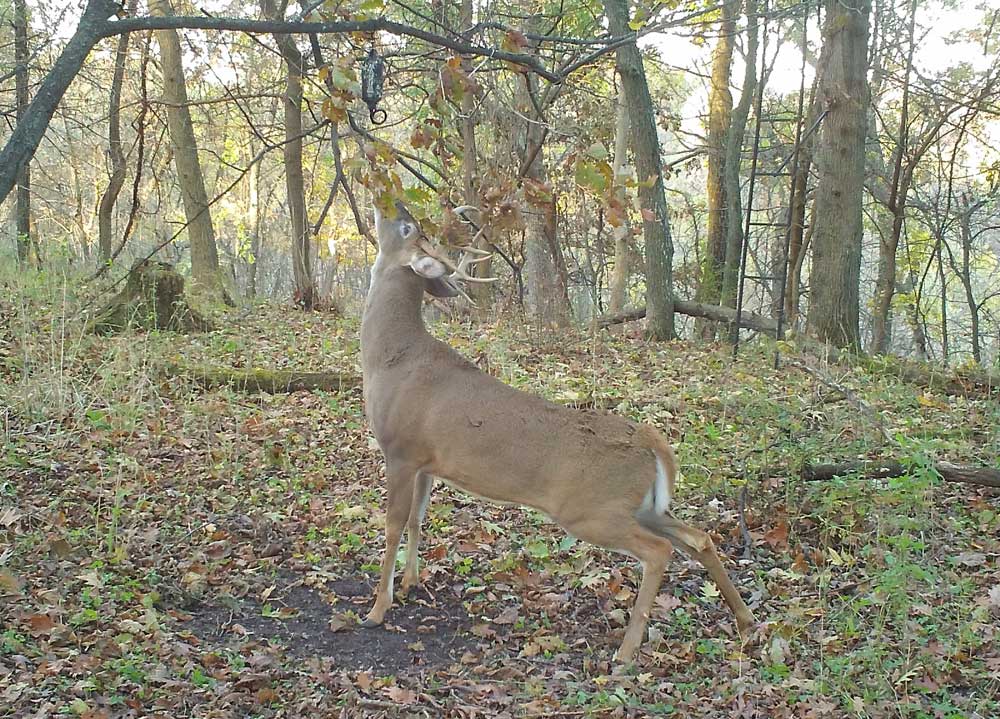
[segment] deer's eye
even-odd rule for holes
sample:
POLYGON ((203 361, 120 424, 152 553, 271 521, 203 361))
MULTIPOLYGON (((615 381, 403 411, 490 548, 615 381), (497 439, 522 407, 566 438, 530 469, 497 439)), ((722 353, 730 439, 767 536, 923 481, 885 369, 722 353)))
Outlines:
POLYGON ((404 239, 409 239, 415 232, 415 227, 409 223, 405 222, 400 225, 399 233, 400 231, 400 236, 404 239))

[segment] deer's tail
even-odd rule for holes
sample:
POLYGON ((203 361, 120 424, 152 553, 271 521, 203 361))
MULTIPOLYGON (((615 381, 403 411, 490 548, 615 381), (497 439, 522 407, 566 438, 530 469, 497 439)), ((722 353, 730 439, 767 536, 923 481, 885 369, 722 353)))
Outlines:
POLYGON ((669 512, 674 492, 676 477, 678 472, 676 457, 672 448, 663 435, 653 428, 645 425, 640 429, 639 442, 653 453, 656 465, 656 474, 655 479, 648 491, 636 515, 640 522, 644 524, 643 517, 662 517, 669 512))

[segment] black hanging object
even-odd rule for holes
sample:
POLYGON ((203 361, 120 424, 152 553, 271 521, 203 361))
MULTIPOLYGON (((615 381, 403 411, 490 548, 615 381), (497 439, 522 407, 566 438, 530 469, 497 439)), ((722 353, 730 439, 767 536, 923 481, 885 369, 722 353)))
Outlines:
POLYGON ((362 62, 361 73, 361 95, 369 110, 369 115, 373 124, 380 125, 386 121, 387 117, 386 111, 377 107, 382 98, 385 72, 385 62, 378 54, 375 48, 371 47, 366 57, 362 62))

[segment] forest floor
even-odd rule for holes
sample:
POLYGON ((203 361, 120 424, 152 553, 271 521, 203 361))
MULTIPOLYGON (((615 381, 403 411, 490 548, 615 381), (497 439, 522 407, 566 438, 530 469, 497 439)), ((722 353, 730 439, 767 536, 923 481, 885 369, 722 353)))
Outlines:
POLYGON ((434 330, 489 373, 562 403, 603 407, 661 427, 678 446, 684 477, 674 504, 678 515, 713 533, 732 577, 763 624, 742 640, 716 588, 697 564, 678 555, 668 571, 636 667, 620 673, 610 663, 634 599, 640 571, 636 563, 569 538, 538 514, 435 489, 426 524, 421 588, 392 608, 382 629, 361 630, 383 545, 383 464, 364 421, 360 390, 255 395, 225 388, 209 390, 163 369, 175 365, 359 372, 358 322, 267 307, 235 312, 213 333, 184 336, 158 332, 97 338, 85 335, 71 294, 53 278, 51 288, 6 287, 0 299, 0 716, 7 717, 411 717, 1000 717, 1000 490, 943 482, 929 467, 931 458, 995 466, 1000 452, 1000 402, 930 393, 859 366, 825 368, 849 398, 794 366, 773 370, 769 351, 747 345, 736 361, 720 346, 582 333, 549 337, 520 328, 435 325, 434 330), (890 457, 913 464, 911 473, 895 479, 804 482, 798 476, 802 462, 835 460, 890 457), (749 547, 744 546, 738 498, 745 485, 749 547))

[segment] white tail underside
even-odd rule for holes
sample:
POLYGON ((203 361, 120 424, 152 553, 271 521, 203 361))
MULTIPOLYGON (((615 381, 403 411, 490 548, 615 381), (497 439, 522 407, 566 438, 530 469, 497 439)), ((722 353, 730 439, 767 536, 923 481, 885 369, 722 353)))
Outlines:
POLYGON ((672 499, 665 466, 659 457, 653 452, 656 464, 656 477, 653 484, 649 489, 644 499, 642 506, 644 510, 652 509, 657 515, 665 515, 669 510, 672 499))

